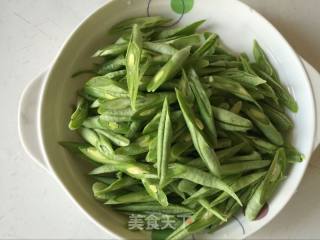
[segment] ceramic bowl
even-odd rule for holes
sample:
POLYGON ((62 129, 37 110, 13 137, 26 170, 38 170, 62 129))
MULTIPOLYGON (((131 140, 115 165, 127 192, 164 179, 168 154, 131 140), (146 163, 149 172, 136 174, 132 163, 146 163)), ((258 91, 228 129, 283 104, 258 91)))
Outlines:
POLYGON ((293 165, 287 178, 268 205, 263 217, 255 221, 247 221, 242 214, 214 234, 201 236, 213 239, 230 238, 234 239, 245 238, 270 222, 286 204, 295 192, 304 174, 314 147, 318 142, 315 138, 315 133, 317 129, 314 94, 312 90, 310 81, 298 56, 279 32, 264 18, 251 8, 236 0, 166 0, 115 0, 110 1, 91 15, 77 27, 62 47, 47 74, 38 78, 38 82, 31 84, 23 95, 20 105, 19 125, 21 138, 25 149, 36 159, 41 162, 58 181, 86 214, 95 222, 115 238, 141 239, 149 237, 148 233, 129 231, 127 227, 127 219, 94 199, 91 192, 91 181, 86 174, 88 170, 88 166, 71 155, 58 145, 58 141, 77 139, 76 135, 68 129, 68 123, 72 110, 71 106, 75 103, 77 90, 81 87, 86 78, 72 79, 71 75, 78 70, 87 68, 92 62, 90 58, 97 48, 102 47, 114 39, 107 33, 110 27, 121 20, 135 16, 158 15, 166 16, 176 20, 175 24, 184 25, 202 19, 208 20, 202 27, 218 33, 225 44, 233 51, 238 53, 243 52, 251 53, 254 38, 258 41, 277 70, 282 80, 296 99, 299 105, 299 112, 295 114, 290 114, 295 124, 292 134, 292 142, 305 156, 304 162, 293 165), (37 92, 37 87, 41 82, 41 89, 37 92))

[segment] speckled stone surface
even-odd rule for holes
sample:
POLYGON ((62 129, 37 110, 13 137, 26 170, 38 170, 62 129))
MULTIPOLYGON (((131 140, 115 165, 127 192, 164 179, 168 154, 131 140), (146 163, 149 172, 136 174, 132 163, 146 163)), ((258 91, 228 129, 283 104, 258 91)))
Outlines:
MULTIPOLYGON (((2 113, 0 119, 1 130, 0 153, 0 238, 27 239, 44 238, 49 239, 109 239, 107 235, 84 216, 49 174, 34 163, 23 150, 18 139, 17 122, 17 112, 19 97, 25 86, 41 72, 47 68, 65 39, 73 29, 85 17, 107 1, 103 0, 0 0, 0 104, 2 113)), ((243 0, 270 20, 284 35, 297 51, 301 55, 320 71, 320 20, 318 13, 320 6, 320 0, 310 0, 306 1, 298 0, 243 0)), ((254 235, 249 239, 320 239, 319 223, 320 209, 320 190, 318 186, 320 181, 320 151, 317 150, 298 191, 282 212, 267 226, 254 235)))

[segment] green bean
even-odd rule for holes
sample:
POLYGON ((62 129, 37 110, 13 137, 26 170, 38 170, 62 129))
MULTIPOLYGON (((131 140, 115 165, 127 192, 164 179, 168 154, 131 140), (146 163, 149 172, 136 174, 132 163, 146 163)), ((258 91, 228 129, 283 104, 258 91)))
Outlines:
POLYGON ((239 115, 240 112, 242 108, 242 101, 238 101, 231 107, 230 111, 234 113, 239 115))
POLYGON ((216 119, 221 122, 227 124, 235 126, 244 127, 242 128, 250 129, 252 128, 252 124, 251 121, 232 112, 221 108, 215 107, 213 107, 213 113, 216 119))
MULTIPOLYGON (((219 189, 214 189, 207 187, 202 187, 199 189, 190 196, 190 197, 183 201, 183 205, 187 205, 201 198, 212 196, 220 191, 219 189)), ((239 179, 240 175, 236 174, 238 175, 231 175, 224 178, 223 180, 226 184, 230 185, 239 179)))
POLYGON ((285 146, 285 150, 288 162, 290 163, 301 162, 303 161, 304 157, 296 148, 289 144, 290 145, 285 146))
POLYGON ((278 145, 282 145, 284 141, 282 136, 274 126, 269 119, 264 113, 254 106, 252 105, 246 104, 243 110, 255 124, 272 143, 278 145))
POLYGON ((253 75, 257 75, 250 65, 248 56, 244 53, 243 52, 240 56, 240 60, 244 71, 253 75))
POLYGON ((207 200, 203 199, 199 199, 199 202, 201 205, 203 207, 209 212, 213 215, 215 216, 224 222, 228 221, 227 220, 219 210, 215 208, 210 206, 210 204, 207 200))
MULTIPOLYGON (((230 68, 230 71, 237 71, 239 66, 242 64, 238 61, 232 61, 222 60, 218 60, 220 61, 211 62, 209 65, 209 66, 214 67, 219 67, 228 68, 226 69, 230 68)), ((228 70, 224 71, 227 72, 228 72, 228 70)), ((222 74, 225 72, 220 73, 222 74)))
POLYGON ((134 24, 138 24, 141 29, 151 28, 159 26, 163 26, 162 25, 167 23, 172 20, 163 17, 161 16, 153 16, 151 17, 143 17, 131 18, 120 22, 116 24, 111 28, 110 32, 112 33, 116 33, 131 29, 134 24))
POLYGON ((247 90, 250 95, 257 101, 259 100, 263 100, 265 97, 263 93, 262 94, 261 89, 259 89, 252 87, 253 88, 248 88, 248 90, 247 90))
POLYGON ((211 34, 205 41, 192 55, 192 57, 198 58, 206 56, 210 49, 214 47, 215 44, 218 37, 216 34, 211 34))
POLYGON ((140 83, 140 71, 139 67, 141 59, 142 45, 142 38, 140 30, 138 25, 134 24, 132 28, 132 33, 127 52, 126 57, 126 66, 127 74, 126 76, 127 80, 128 90, 131 102, 131 106, 134 110, 135 108, 136 100, 138 92, 138 88, 140 83))
POLYGON ((166 181, 169 156, 171 145, 172 128, 171 124, 170 115, 170 111, 167 99, 165 99, 162 110, 159 123, 157 138, 157 164, 158 176, 160 180, 159 183, 161 189, 166 181))
POLYGON ((103 189, 100 190, 99 193, 105 193, 110 192, 124 188, 129 187, 138 183, 138 181, 137 180, 127 176, 124 176, 119 178, 113 182, 108 186, 103 189))
POLYGON ((220 54, 214 53, 214 54, 207 56, 207 57, 210 62, 223 61, 235 61, 237 60, 236 57, 224 54, 220 54))
POLYGON ((102 129, 106 129, 106 127, 102 126, 99 120, 101 118, 98 116, 92 116, 94 117, 89 117, 84 120, 82 124, 83 126, 87 128, 102 129))
POLYGON ((226 70, 226 68, 224 67, 215 67, 207 66, 209 67, 199 69, 198 72, 199 76, 204 77, 202 76, 214 75, 220 72, 222 72, 226 70))
POLYGON ((153 162, 154 164, 157 160, 157 137, 155 137, 151 142, 149 145, 148 153, 146 157, 146 161, 149 162, 153 162))
POLYGON ((117 210, 123 211, 138 212, 152 211, 157 211, 161 213, 168 214, 175 214, 192 213, 192 210, 184 206, 172 204, 170 204, 166 207, 164 207, 155 202, 148 202, 150 203, 146 203, 140 204, 142 203, 130 204, 131 205, 117 207, 117 210))
POLYGON ((171 29, 167 29, 160 32, 157 37, 160 39, 164 39, 177 36, 184 36, 192 34, 196 31, 197 28, 205 22, 205 20, 200 20, 202 21, 198 21, 184 27, 182 27, 171 29))
POLYGON ((166 81, 173 78, 181 68, 181 67, 186 60, 190 53, 190 48, 192 47, 186 47, 173 54, 169 61, 160 69, 151 81, 147 86, 148 93, 149 92, 153 92, 162 84, 166 81))
POLYGON ((123 162, 118 161, 115 165, 119 171, 123 172, 132 177, 141 180, 145 178, 157 178, 157 177, 153 168, 147 164, 135 162, 123 162))
POLYGON ((104 48, 100 49, 93 54, 93 57, 112 56, 117 56, 117 55, 125 53, 127 49, 128 45, 127 43, 123 43, 119 44, 115 44, 109 45, 104 48))
POLYGON ((196 73, 192 68, 188 73, 189 75, 189 79, 191 80, 190 84, 191 88, 196 100, 202 119, 204 122, 209 133, 209 137, 213 145, 216 145, 217 141, 217 135, 214 121, 213 112, 209 99, 205 91, 202 86, 196 73))
POLYGON ((171 40, 166 41, 166 43, 167 43, 178 49, 180 49, 184 48, 188 46, 199 46, 201 43, 201 35, 199 34, 193 34, 191 35, 179 37, 171 40))
POLYGON ((130 126, 129 126, 128 122, 120 122, 110 121, 106 121, 100 117, 98 120, 98 121, 102 126, 104 128, 96 127, 99 129, 105 129, 115 132, 113 133, 122 134, 126 134, 130 130, 130 126))
POLYGON ((110 200, 117 197, 119 194, 123 194, 123 193, 118 191, 116 192, 101 193, 100 190, 106 187, 107 185, 103 183, 99 182, 97 182, 93 184, 92 189, 93 194, 95 198, 102 201, 109 200, 110 200))
POLYGON ((175 163, 170 165, 169 166, 169 174, 174 178, 180 178, 188 180, 201 185, 222 190, 238 201, 240 205, 242 205, 239 199, 236 194, 232 191, 230 187, 221 180, 206 172, 199 170, 195 168, 185 166, 180 164, 175 163))
POLYGON ((103 153, 112 153, 114 152, 111 144, 109 140, 102 135, 98 134, 94 131, 90 129, 86 128, 81 128, 80 131, 80 135, 88 142, 93 146, 94 146, 100 151, 103 153))
POLYGON ((288 117, 283 113, 274 108, 273 108, 266 104, 262 104, 261 106, 263 107, 264 111, 268 116, 275 126, 277 126, 280 131, 287 131, 293 128, 293 123, 289 117, 288 117))
POLYGON ((132 157, 124 155, 120 155, 108 154, 99 152, 96 148, 92 147, 80 146, 79 149, 83 154, 92 160, 98 163, 105 164, 116 164, 120 162, 130 162, 135 160, 132 157))
POLYGON ((116 71, 110 72, 104 75, 106 78, 113 79, 117 80, 122 78, 122 77, 126 76, 127 72, 126 70, 118 70, 116 71))
POLYGON ((230 162, 245 161, 249 161, 262 160, 261 156, 258 151, 254 151, 251 153, 246 155, 242 155, 234 156, 228 159, 227 161, 230 162))
POLYGON ((163 55, 159 55, 153 56, 151 62, 152 60, 152 64, 156 64, 161 63, 159 64, 164 64, 168 61, 170 60, 171 56, 172 55, 168 55, 162 54, 163 55))
POLYGON ((198 128, 195 119, 194 115, 190 110, 187 105, 185 97, 183 96, 179 90, 176 90, 177 98, 186 123, 191 135, 195 147, 201 158, 204 162, 210 171, 210 172, 216 176, 220 176, 220 164, 218 159, 214 151, 207 142, 203 135, 202 131, 198 128))
POLYGON ((196 191, 195 188, 197 185, 196 183, 186 180, 185 181, 184 179, 180 181, 178 185, 178 189, 182 192, 187 193, 189 195, 191 195, 196 191))
POLYGON ((171 153, 170 155, 172 159, 181 159, 181 155, 186 151, 193 146, 192 140, 190 134, 188 133, 184 133, 178 140, 171 148, 171 153))
POLYGON ((254 161, 245 161, 238 163, 230 163, 221 165, 222 173, 224 175, 230 175, 257 169, 263 168, 269 165, 270 165, 270 161, 266 160, 258 160, 254 161))
POLYGON ((93 160, 86 155, 81 152, 80 149, 82 147, 88 147, 91 145, 81 143, 66 141, 60 141, 59 144, 60 145, 71 153, 74 154, 82 159, 83 159, 93 164, 93 165, 97 165, 100 163, 98 162, 93 160))
POLYGON ((275 80, 279 81, 278 78, 277 74, 273 67, 272 66, 263 50, 260 46, 256 40, 254 40, 253 49, 254 58, 261 69, 269 75, 273 77, 275 80))
POLYGON ((195 102, 195 97, 191 89, 191 87, 189 83, 189 79, 184 69, 182 71, 182 76, 179 82, 179 86, 178 88, 182 93, 185 97, 188 104, 193 104, 194 100, 195 102))
POLYGON ((125 137, 129 138, 130 139, 135 137, 140 129, 142 128, 143 121, 139 120, 135 120, 131 122, 128 130, 125 135, 125 137))
POLYGON ((224 72, 220 75, 226 78, 229 78, 242 84, 246 86, 257 86, 266 83, 266 81, 256 75, 254 75, 250 73, 238 70, 228 70, 224 72))
POLYGON ((71 119, 68 126, 69 126, 69 129, 74 130, 78 129, 82 124, 87 117, 88 113, 88 109, 89 107, 88 103, 84 98, 80 97, 79 97, 77 102, 77 106, 75 111, 74 112, 71 116, 71 119))
POLYGON ((150 133, 152 134, 143 135, 135 140, 134 142, 127 146, 117 148, 115 151, 116 154, 131 155, 137 155, 148 152, 148 147, 150 144, 155 135, 154 133, 150 133))
POLYGON ((276 189, 281 181, 283 177, 284 166, 282 162, 286 160, 285 153, 283 149, 279 149, 276 153, 271 165, 266 175, 261 183, 250 199, 247 206, 245 210, 245 216, 250 220, 254 220, 266 202, 270 199, 271 195, 276 189))
MULTIPOLYGON (((101 113, 100 118, 102 121, 111 122, 129 122, 134 114, 134 111, 130 108, 132 107, 126 107, 128 108, 113 110, 104 110, 104 112, 99 112, 101 113)), ((99 111, 101 111, 100 109, 99 111)))
POLYGON ((152 179, 143 178, 142 180, 142 184, 143 184, 146 190, 151 197, 159 202, 160 205, 164 207, 167 207, 169 203, 168 202, 166 194, 163 191, 163 190, 158 187, 159 185, 159 184, 156 180, 152 179))
POLYGON ((218 138, 217 140, 217 144, 213 147, 216 149, 222 149, 228 147, 230 147, 232 145, 232 141, 230 139, 226 138, 218 138))
POLYGON ((106 137, 111 141, 118 146, 128 146, 130 144, 130 140, 121 135, 120 135, 108 130, 96 129, 95 131, 100 134, 106 137))
POLYGON ((94 179, 100 182, 101 183, 105 183, 103 184, 110 185, 114 180, 115 182, 115 178, 106 177, 100 176, 93 176, 93 180, 94 179))
POLYGON ((247 144, 243 142, 243 143, 238 144, 228 148, 226 148, 222 150, 216 152, 217 155, 220 161, 225 162, 223 161, 227 160, 232 157, 240 151, 240 150, 247 144))
POLYGON ((112 72, 120 69, 125 66, 125 59, 123 55, 119 55, 119 56, 111 60, 107 61, 100 66, 97 72, 100 75, 104 75, 110 72, 112 72))
MULTIPOLYGON (((231 185, 231 189, 235 192, 237 192, 242 189, 256 182, 260 179, 266 175, 266 172, 256 172, 242 177, 236 181, 231 185)), ((229 197, 228 194, 224 193, 222 193, 210 203, 210 206, 215 206, 222 202, 229 197)))
POLYGON ((108 205, 121 204, 135 203, 142 202, 151 202, 155 200, 144 190, 143 191, 137 192, 128 193, 113 197, 104 203, 108 205))
POLYGON ((92 170, 89 174, 92 175, 96 175, 109 173, 113 173, 118 171, 116 167, 112 164, 105 164, 103 165, 98 167, 92 170))
POLYGON ((251 136, 249 137, 248 137, 253 144, 255 148, 263 153, 267 153, 272 154, 277 150, 277 146, 271 143, 266 141, 263 139, 251 136))
POLYGON ((103 76, 99 76, 91 79, 86 83, 84 89, 85 93, 94 97, 100 98, 113 99, 117 97, 124 97, 128 96, 128 93, 126 87, 121 83, 110 79, 103 76))
POLYGON ((259 91, 266 97, 271 98, 272 101, 277 105, 279 105, 279 101, 277 96, 275 92, 271 86, 266 83, 265 84, 261 84, 258 88, 258 92, 259 91))
POLYGON ((255 69, 255 70, 260 76, 266 80, 267 80, 267 82, 274 90, 279 100, 279 102, 285 106, 293 112, 297 112, 298 110, 298 105, 296 101, 291 95, 286 87, 282 86, 279 82, 276 81, 266 73, 259 69, 255 69))
POLYGON ((228 92, 240 98, 241 99, 251 102, 257 105, 257 103, 253 98, 242 85, 237 82, 235 82, 226 78, 223 78, 219 76, 215 76, 213 81, 211 83, 212 86, 217 89, 228 92))
MULTIPOLYGON (((161 112, 158 112, 145 126, 142 132, 144 134, 146 134, 154 131, 158 129, 159 122, 160 120, 161 112)), ((181 115, 181 112, 179 111, 175 111, 171 113, 172 122, 174 122, 180 119, 181 115)))
POLYGON ((175 54, 178 50, 171 46, 165 43, 146 42, 145 43, 144 41, 143 46, 144 48, 152 51, 157 52, 161 54, 171 55, 175 54))
POLYGON ((222 122, 221 122, 217 120, 216 123, 217 121, 217 126, 224 130, 226 130, 230 132, 247 132, 250 128, 245 127, 241 126, 234 125, 222 122))

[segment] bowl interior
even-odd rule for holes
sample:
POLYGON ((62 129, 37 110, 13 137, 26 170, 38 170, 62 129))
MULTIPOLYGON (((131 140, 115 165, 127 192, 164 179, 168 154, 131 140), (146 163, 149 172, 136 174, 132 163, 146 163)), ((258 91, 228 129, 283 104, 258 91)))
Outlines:
MULTIPOLYGON (((123 217, 96 201, 91 194, 91 181, 87 176, 87 172, 91 168, 87 163, 73 157, 58 145, 58 141, 77 139, 76 134, 69 131, 67 126, 76 98, 76 93, 87 77, 70 78, 74 72, 90 67, 95 59, 89 59, 96 49, 102 47, 114 39, 108 33, 108 29, 114 24, 123 19, 136 16, 145 16, 147 12, 147 1, 141 0, 118 0, 110 2, 92 15, 74 32, 59 54, 49 74, 42 96, 40 119, 41 123, 41 136, 43 144, 42 148, 52 169, 71 195, 86 212, 97 222, 105 228, 124 238, 139 239, 146 235, 142 233, 133 233, 127 230, 127 219, 123 217)), ((314 128, 314 119, 313 98, 308 79, 299 60, 291 48, 279 33, 263 18, 250 8, 235 0, 204 0, 195 2, 191 11, 183 15, 178 25, 183 25, 201 19, 208 19, 202 28, 218 33, 225 44, 236 53, 245 52, 251 56, 253 39, 257 39, 276 68, 281 78, 298 101, 300 110, 297 114, 291 114, 295 127, 292 134, 293 144, 309 159, 313 140, 314 128)), ((270 221, 284 206, 293 194, 301 179, 307 165, 307 161, 293 166, 287 179, 269 204, 269 210, 265 218, 252 222, 247 222, 241 213, 238 217, 242 227, 237 221, 233 221, 210 237, 217 238, 244 238, 257 230, 270 221)), ((172 11, 170 1, 154 0, 149 2, 149 11, 151 15, 164 15, 176 20, 182 16, 172 11)))

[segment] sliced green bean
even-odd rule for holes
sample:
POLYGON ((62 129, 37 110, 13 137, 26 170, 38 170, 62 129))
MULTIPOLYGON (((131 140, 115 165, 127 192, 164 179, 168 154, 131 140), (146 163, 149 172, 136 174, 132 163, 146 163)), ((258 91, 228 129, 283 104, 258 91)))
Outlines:
POLYGON ((169 166, 169 171, 170 175, 174 178, 180 178, 188 180, 195 183, 200 184, 200 185, 219 189, 225 192, 238 201, 239 204, 242 205, 241 202, 237 196, 231 189, 230 187, 221 180, 206 172, 199 170, 195 168, 185 166, 180 164, 175 163, 170 165, 169 166))
POLYGON ((184 48, 188 46, 199 46, 201 43, 201 35, 199 34, 193 34, 191 35, 179 37, 165 42, 167 43, 178 49, 180 49, 184 48))
POLYGON ((118 169, 112 164, 105 164, 103 165, 98 167, 92 170, 89 174, 92 175, 97 175, 109 173, 113 173, 118 171, 118 169))
POLYGON ((106 137, 115 144, 119 146, 128 146, 130 144, 130 140, 121 135, 120 135, 108 130, 96 129, 95 131, 100 134, 106 137))
POLYGON ((270 161, 268 160, 258 160, 254 161, 245 161, 237 163, 233 163, 225 164, 221 165, 222 173, 224 175, 230 175, 257 169, 263 168, 268 166, 269 164, 270 166, 270 161))
POLYGON ((147 203, 143 203, 129 204, 131 205, 117 207, 117 210, 123 211, 138 212, 146 212, 144 211, 152 212, 156 211, 164 214, 175 214, 192 213, 192 210, 184 206, 172 204, 170 204, 166 207, 164 207, 155 202, 151 202, 147 203))
POLYGON ((274 108, 273 108, 266 104, 262 104, 261 106, 263 107, 264 111, 268 116, 275 126, 277 126, 280 131, 287 131, 293 128, 293 123, 291 119, 283 113, 274 108))
POLYGON ((104 48, 100 49, 93 54, 93 57, 112 56, 117 56, 117 55, 125 53, 127 49, 128 45, 127 43, 123 43, 119 44, 115 44, 109 45, 104 48))
POLYGON ((148 93, 149 92, 154 92, 162 84, 166 81, 173 78, 181 68, 183 64, 186 60, 190 53, 190 48, 192 47, 187 47, 180 50, 173 55, 172 56, 168 62, 160 69, 151 81, 147 86, 148 93))
POLYGON ((223 123, 225 123, 231 125, 242 127, 247 129, 251 129, 252 128, 252 124, 251 121, 239 115, 227 110, 221 108, 215 107, 213 107, 213 113, 216 119, 223 123))
POLYGON ((262 159, 260 154, 258 153, 260 152, 254 151, 251 153, 246 155, 242 155, 234 156, 228 159, 227 161, 231 162, 244 161, 251 161, 260 160, 262 159))
POLYGON ((132 26, 135 24, 139 25, 140 28, 143 29, 156 27, 161 26, 171 21, 170 19, 162 17, 163 16, 154 16, 150 17, 142 17, 132 18, 125 20, 122 21, 116 24, 111 28, 110 32, 112 33, 116 33, 132 29, 132 26))
POLYGON ((100 75, 104 75, 110 72, 112 72, 120 69, 124 67, 125 65, 125 59, 123 55, 119 55, 119 56, 111 60, 107 61, 100 66, 97 72, 100 75))
POLYGON ((104 76, 99 76, 91 79, 86 83, 84 88, 84 92, 94 97, 100 98, 113 99, 117 97, 124 97, 128 96, 128 93, 125 85, 119 82, 117 82, 108 78, 104 76))
POLYGON ((171 55, 175 54, 178 50, 171 46, 165 43, 146 42, 145 42, 143 43, 143 47, 149 50, 160 53, 161 54, 171 55))
POLYGON ((160 39, 164 39, 177 36, 184 36, 192 34, 196 31, 197 28, 205 22, 205 20, 200 20, 202 21, 198 21, 184 27, 175 28, 171 29, 167 29, 160 32, 157 37, 160 39))
POLYGON ((196 100, 202 119, 204 122, 209 133, 209 137, 212 142, 213 145, 216 145, 217 141, 217 134, 214 121, 213 111, 208 97, 200 82, 198 77, 194 69, 189 69, 191 70, 188 72, 189 76, 190 81, 191 79, 190 85, 196 100))
POLYGON ((238 70, 229 70, 222 73, 221 72, 221 76, 228 78, 229 78, 240 83, 241 84, 252 86, 257 86, 261 84, 266 83, 266 80, 264 80, 256 75, 254 75, 250 73, 238 70))
POLYGON ((187 105, 185 97, 183 96, 179 90, 176 90, 177 98, 186 123, 190 132, 195 147, 201 158, 204 162, 210 171, 210 172, 216 176, 220 176, 220 164, 218 159, 213 149, 208 143, 204 137, 202 132, 197 126, 194 115, 190 110, 187 105))
POLYGON ((159 184, 156 180, 152 179, 143 178, 142 181, 143 184, 146 190, 151 197, 159 202, 160 205, 164 207, 167 207, 169 203, 168 202, 166 194, 159 188, 159 184))
POLYGON ((142 48, 142 38, 140 30, 138 25, 134 24, 132 29, 132 33, 127 52, 126 57, 126 66, 127 74, 126 76, 127 80, 128 90, 131 102, 131 106, 134 110, 135 108, 136 100, 138 92, 138 88, 140 83, 140 71, 139 67, 140 63, 142 48))
POLYGON ((284 141, 282 136, 274 126, 266 115, 256 107, 252 105, 246 104, 246 105, 243 110, 255 124, 272 143, 277 145, 281 145, 285 142, 284 141))
POLYGON ((105 204, 109 205, 120 204, 136 203, 141 202, 151 202, 155 200, 144 190, 142 191, 123 194, 119 196, 114 197, 105 202, 105 204))
POLYGON ((220 161, 225 161, 232 157, 240 151, 246 144, 247 143, 241 143, 236 145, 235 145, 231 147, 227 148, 224 149, 216 152, 217 155, 220 161))
POLYGON ((157 138, 157 164, 158 176, 160 180, 159 183, 161 189, 166 181, 168 164, 168 163, 170 155, 171 139, 172 133, 172 127, 170 117, 170 111, 167 99, 165 99, 162 110, 159 123, 157 138))
POLYGON ((87 117, 88 113, 88 109, 89 107, 88 103, 84 98, 80 97, 79 96, 77 103, 76 109, 72 115, 71 114, 71 119, 68 126, 69 126, 69 129, 74 130, 78 129, 80 127, 87 117))

